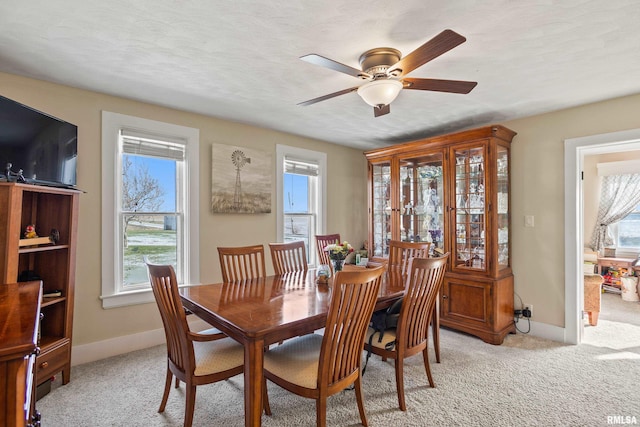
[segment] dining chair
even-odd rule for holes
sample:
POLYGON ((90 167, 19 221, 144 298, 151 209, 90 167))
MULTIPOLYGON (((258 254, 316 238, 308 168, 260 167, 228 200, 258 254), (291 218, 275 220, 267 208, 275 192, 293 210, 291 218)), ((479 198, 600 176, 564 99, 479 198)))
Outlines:
POLYGON ((331 294, 324 335, 311 334, 291 339, 279 346, 271 349, 264 354, 264 371, 265 381, 263 386, 265 402, 264 407, 267 415, 272 415, 266 391, 266 379, 298 395, 316 400, 316 424, 322 427, 326 425, 327 398, 354 384, 358 408, 362 424, 368 426, 363 401, 361 378, 361 363, 362 343, 376 302, 384 267, 337 272, 330 289, 331 294))
MULTIPOLYGON (((397 272, 403 275, 407 274, 409 260, 414 257, 425 258, 429 257, 429 251, 431 243, 427 242, 405 242, 392 240, 389 244, 389 270, 397 272)), ((439 337, 440 339, 440 323, 439 300, 434 307, 434 314, 432 318, 432 329, 434 345, 434 350, 436 357, 436 363, 441 363, 439 337)))
POLYGON ((305 245, 304 241, 293 241, 295 242, 283 243, 269 243, 270 251, 275 274, 280 275, 293 272, 308 271, 308 266, 305 245))
POLYGON ((264 251, 263 245, 251 245, 253 246, 233 247, 218 247, 219 258, 222 272, 223 282, 227 282, 247 280, 262 278, 266 277, 266 273, 264 251))
POLYGON ((189 427, 193 422, 196 391, 197 386, 221 381, 242 373, 244 365, 244 347, 225 335, 206 333, 195 333, 190 331, 179 294, 175 271, 171 265, 154 265, 145 260, 148 270, 150 283, 163 323, 167 347, 167 369, 164 392, 158 413, 164 412, 171 387, 172 377, 176 377, 175 388, 179 387, 181 380, 186 384, 186 403, 184 419, 184 426, 189 427))
POLYGON ((404 359, 422 351, 425 368, 430 386, 435 387, 429 363, 428 350, 428 340, 429 324, 433 314, 436 301, 443 282, 449 252, 442 257, 436 258, 412 258, 409 262, 408 273, 405 293, 396 330, 386 330, 380 341, 375 337, 370 339, 372 335, 378 333, 373 328, 369 327, 365 338, 364 346, 366 350, 383 357, 395 360, 395 373, 399 407, 402 411, 406 411, 403 377, 403 371, 404 359))
POLYGON ((333 263, 332 263, 328 253, 324 249, 327 245, 331 244, 340 243, 340 234, 329 234, 327 235, 316 235, 316 244, 318 256, 318 264, 322 264, 329 265, 333 274, 333 263))
POLYGON ((388 267, 389 271, 397 271, 404 276, 408 271, 409 260, 414 257, 425 258, 429 257, 429 251, 431 243, 427 242, 407 242, 395 240, 391 240, 389 243, 389 248, 388 267))

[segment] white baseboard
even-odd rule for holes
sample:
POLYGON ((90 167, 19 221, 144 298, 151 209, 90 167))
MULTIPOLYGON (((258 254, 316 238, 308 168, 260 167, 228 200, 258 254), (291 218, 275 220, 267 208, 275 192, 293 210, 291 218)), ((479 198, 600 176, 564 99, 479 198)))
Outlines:
MULTIPOLYGON (((113 338, 92 343, 74 346, 72 348, 71 362, 72 366, 83 364, 126 353, 151 347, 165 343, 164 329, 160 328, 135 334, 113 338)), ((190 316, 189 322, 189 326, 192 331, 199 331, 212 327, 194 316, 190 316)))
MULTIPOLYGON (((565 343, 565 328, 561 327, 533 321, 531 321, 531 329, 529 333, 530 335, 550 340, 565 343)), ((523 318, 519 320, 518 327, 521 330, 526 330, 527 326, 523 318)))

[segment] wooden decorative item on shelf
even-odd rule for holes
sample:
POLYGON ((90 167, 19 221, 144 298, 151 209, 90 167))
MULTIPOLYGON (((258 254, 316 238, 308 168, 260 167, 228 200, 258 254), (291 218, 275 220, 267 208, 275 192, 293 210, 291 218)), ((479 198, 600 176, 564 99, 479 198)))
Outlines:
POLYGON ((516 133, 498 124, 486 127, 414 141, 365 152, 369 165, 368 195, 369 207, 369 258, 376 262, 389 257, 389 242, 393 240, 420 242, 430 242, 433 254, 451 252, 440 298, 441 325, 475 335, 492 344, 501 344, 508 333, 516 331, 513 322, 513 275, 511 267, 510 222, 510 144, 516 133))
POLYGON ((39 354, 36 359, 36 384, 40 385, 57 373, 62 372, 62 383, 67 384, 70 379, 70 368, 74 299, 76 252, 77 222, 80 191, 11 182, 0 182, 0 237, 3 244, 0 244, 0 278, 4 284, 17 282, 19 277, 36 277, 42 281, 42 293, 60 295, 55 297, 43 298, 41 305, 42 318, 40 328, 39 354), (44 233, 55 229, 59 238, 54 244, 49 237, 22 239, 25 226, 36 223, 38 230, 44 233))
POLYGON ((50 244, 52 243, 49 237, 35 237, 37 238, 19 239, 19 247, 34 246, 36 246, 46 244, 50 244))

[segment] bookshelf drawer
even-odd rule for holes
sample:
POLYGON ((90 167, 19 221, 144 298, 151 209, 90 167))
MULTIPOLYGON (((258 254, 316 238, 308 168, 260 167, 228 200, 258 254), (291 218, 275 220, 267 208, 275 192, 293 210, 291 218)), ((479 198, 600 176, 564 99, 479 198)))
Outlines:
POLYGON ((63 369, 70 359, 70 346, 68 341, 62 345, 43 352, 37 357, 36 364, 36 376, 38 383, 39 383, 45 380, 49 377, 63 369))

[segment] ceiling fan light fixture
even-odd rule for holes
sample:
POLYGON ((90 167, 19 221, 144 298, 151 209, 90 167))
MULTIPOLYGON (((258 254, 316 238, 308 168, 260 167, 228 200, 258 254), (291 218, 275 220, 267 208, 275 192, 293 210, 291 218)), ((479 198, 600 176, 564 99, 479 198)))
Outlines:
POLYGON ((375 80, 367 83, 359 87, 357 91, 358 95, 368 104, 374 107, 382 105, 388 105, 396 98, 404 86, 400 81, 391 79, 383 79, 381 80, 375 80))

